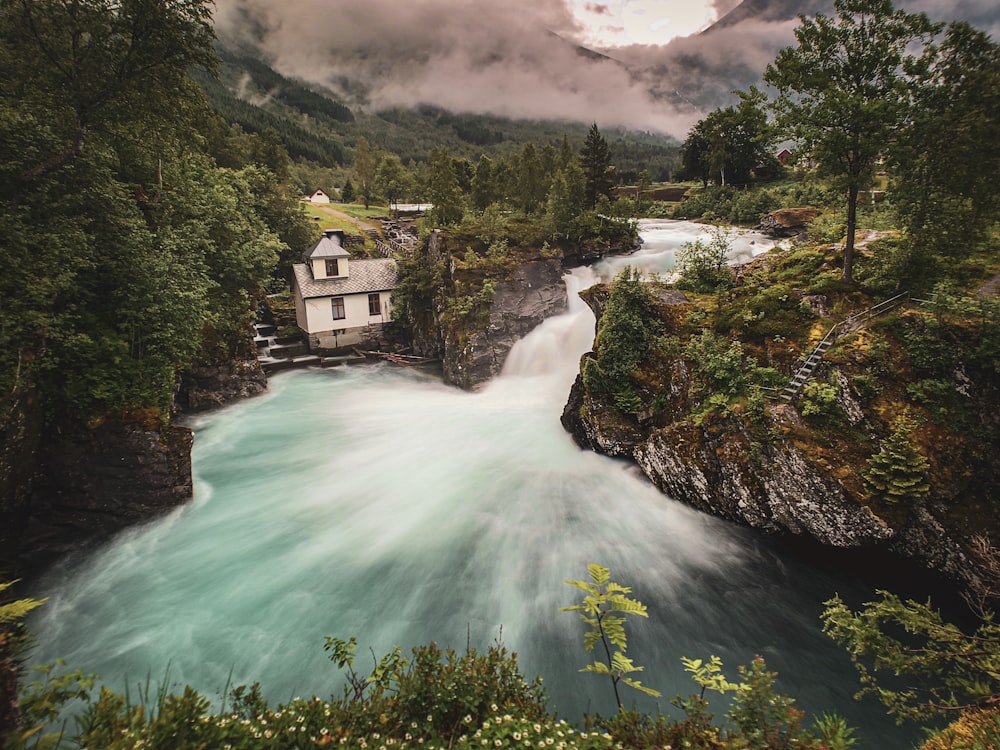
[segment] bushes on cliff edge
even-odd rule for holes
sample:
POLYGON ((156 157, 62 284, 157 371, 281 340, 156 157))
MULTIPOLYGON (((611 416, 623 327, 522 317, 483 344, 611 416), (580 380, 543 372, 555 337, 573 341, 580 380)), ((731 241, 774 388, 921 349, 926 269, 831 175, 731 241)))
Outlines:
POLYGON ((608 392, 612 394, 619 409, 628 413, 637 413, 641 407, 641 401, 636 393, 633 378, 650 355, 662 330, 662 322, 654 299, 647 285, 642 282, 640 273, 631 267, 627 267, 619 273, 611 284, 609 298, 601 318, 595 346, 596 359, 587 359, 584 363, 582 375, 585 388, 590 392, 608 392))

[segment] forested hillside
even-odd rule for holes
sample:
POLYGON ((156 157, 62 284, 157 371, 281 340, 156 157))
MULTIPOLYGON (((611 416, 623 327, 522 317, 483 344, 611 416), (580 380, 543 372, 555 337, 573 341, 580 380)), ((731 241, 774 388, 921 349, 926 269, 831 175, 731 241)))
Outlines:
MULTIPOLYGON (((443 147, 456 157, 476 161, 483 153, 495 158, 516 154, 526 143, 557 145, 565 133, 576 147, 583 143, 590 123, 561 121, 517 120, 494 116, 457 113, 432 106, 374 111, 349 107, 328 93, 279 75, 250 51, 221 42, 215 45, 221 60, 217 79, 203 73, 194 75, 218 113, 250 133, 274 131, 291 156, 327 167, 350 165, 358 137, 364 137, 373 147, 398 156, 404 164, 426 161, 433 149, 443 147)), ((644 168, 657 180, 668 179, 676 165, 678 142, 666 135, 617 129, 606 132, 621 182, 634 182, 644 168)))

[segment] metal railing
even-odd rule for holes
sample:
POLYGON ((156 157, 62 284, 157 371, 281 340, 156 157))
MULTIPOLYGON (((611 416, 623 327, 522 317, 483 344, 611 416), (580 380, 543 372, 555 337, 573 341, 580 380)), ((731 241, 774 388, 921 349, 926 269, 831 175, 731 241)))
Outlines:
POLYGON ((783 390, 775 397, 791 402, 810 377, 822 359, 826 351, 836 340, 864 324, 868 321, 897 307, 910 299, 909 292, 904 292, 860 312, 851 314, 841 321, 833 325, 811 351, 803 358, 783 390))

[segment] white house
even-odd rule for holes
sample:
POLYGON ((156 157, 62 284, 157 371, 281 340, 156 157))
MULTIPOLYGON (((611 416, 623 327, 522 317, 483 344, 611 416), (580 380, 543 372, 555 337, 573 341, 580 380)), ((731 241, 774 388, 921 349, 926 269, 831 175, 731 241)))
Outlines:
POLYGON ((393 259, 351 259, 343 244, 344 232, 330 228, 303 256, 304 263, 293 265, 292 293, 295 301, 297 325, 308 334, 310 349, 333 349, 355 346, 371 339, 381 330, 382 324, 390 320, 391 306, 391 291, 397 283, 397 266, 393 259))
POLYGON ((322 189, 318 189, 308 197, 308 201, 313 204, 329 204, 331 201, 330 197, 322 189))

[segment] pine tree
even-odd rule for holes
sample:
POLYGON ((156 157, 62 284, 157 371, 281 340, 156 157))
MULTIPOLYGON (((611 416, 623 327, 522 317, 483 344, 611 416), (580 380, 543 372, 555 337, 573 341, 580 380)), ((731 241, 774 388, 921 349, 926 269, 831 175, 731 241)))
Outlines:
POLYGON ((595 123, 587 134, 580 157, 580 164, 584 172, 586 183, 586 201, 589 208, 595 207, 600 196, 604 195, 610 199, 613 185, 611 160, 609 146, 595 123))
POLYGON ((356 197, 355 189, 349 177, 345 183, 341 191, 341 200, 345 203, 352 203, 356 197))
POLYGON ((911 436, 916 424, 905 412, 894 420, 892 435, 887 439, 878 453, 871 457, 862 473, 871 494, 892 504, 902 500, 916 501, 925 499, 929 496, 930 487, 926 477, 929 462, 911 442, 911 436))

